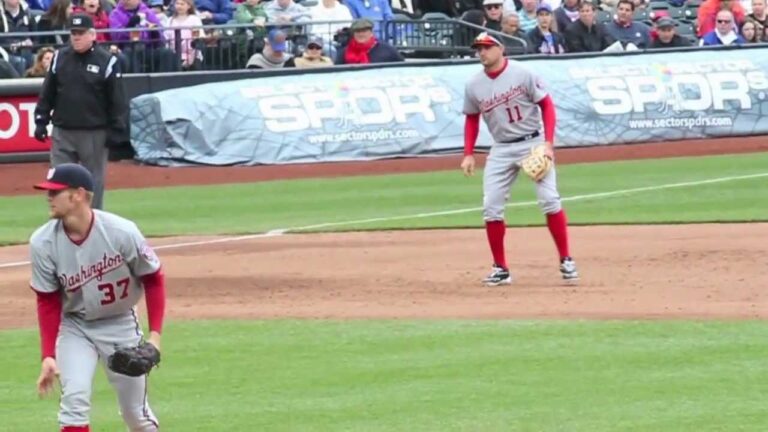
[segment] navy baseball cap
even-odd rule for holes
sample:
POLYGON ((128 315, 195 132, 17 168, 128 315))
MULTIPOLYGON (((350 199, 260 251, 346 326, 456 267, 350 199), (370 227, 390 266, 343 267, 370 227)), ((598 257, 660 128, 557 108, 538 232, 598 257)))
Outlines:
POLYGON ((90 192, 94 192, 94 182, 91 173, 81 165, 72 163, 66 163, 53 168, 49 169, 46 181, 38 184, 34 185, 34 189, 59 191, 71 188, 75 189, 82 188, 90 192))

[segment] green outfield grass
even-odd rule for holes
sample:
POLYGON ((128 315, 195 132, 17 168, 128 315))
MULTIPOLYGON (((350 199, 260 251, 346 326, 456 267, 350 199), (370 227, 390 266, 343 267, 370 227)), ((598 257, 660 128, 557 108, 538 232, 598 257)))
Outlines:
MULTIPOLYGON (((619 431, 768 431, 765 394, 768 323, 759 322, 629 322, 487 321, 268 321, 264 322, 205 322, 173 323, 166 330, 163 366, 151 376, 150 399, 166 431, 516 431, 614 432, 619 431)), ((57 400, 38 400, 33 387, 38 372, 36 336, 33 331, 8 331, 0 333, 0 343, 5 349, 0 361, 0 431, 39 432, 55 430, 57 400)), ((99 368, 94 396, 93 431, 121 431, 115 398, 99 368)))
MULTIPOLYGON (((135 220, 148 236, 191 234, 227 234, 260 232, 276 229, 373 218, 384 218, 479 207, 481 203, 481 173, 470 179, 464 178, 458 170, 416 174, 297 180, 197 187, 176 187, 109 191, 106 197, 107 209, 135 220)), ((622 196, 588 199, 567 203, 571 222, 577 224, 608 223, 641 223, 767 220, 768 177, 698 186, 631 193, 622 196)), ((564 197, 734 176, 768 173, 768 153, 568 165, 559 168, 559 186, 564 197)), ((46 204, 42 195, 15 197, 0 197, 0 244, 26 242, 31 232, 46 219, 46 204)), ((478 226, 482 223, 479 209, 453 215, 343 225, 321 229, 328 230, 478 226)), ((507 218, 510 225, 542 224, 543 219, 535 205, 511 208, 507 218)), ((535 199, 532 182, 522 177, 512 190, 512 202, 527 202, 535 199)))

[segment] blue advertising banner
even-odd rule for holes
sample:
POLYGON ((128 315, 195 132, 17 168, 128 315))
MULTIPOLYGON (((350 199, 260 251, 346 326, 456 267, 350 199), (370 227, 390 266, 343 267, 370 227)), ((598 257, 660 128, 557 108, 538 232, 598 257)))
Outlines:
MULTIPOLYGON (((401 67, 249 79, 201 85, 140 96, 131 102, 131 136, 137 159, 155 165, 248 165, 343 161, 458 153, 462 152, 464 119, 462 108, 465 82, 482 68, 479 64, 454 64, 443 66, 401 67)), ((762 48, 744 48, 732 50, 700 51, 583 58, 554 58, 523 61, 525 66, 540 74, 557 107, 556 146, 569 147, 727 136, 768 134, 768 57, 762 48)), ((477 146, 486 149, 492 141, 484 125, 477 146)))

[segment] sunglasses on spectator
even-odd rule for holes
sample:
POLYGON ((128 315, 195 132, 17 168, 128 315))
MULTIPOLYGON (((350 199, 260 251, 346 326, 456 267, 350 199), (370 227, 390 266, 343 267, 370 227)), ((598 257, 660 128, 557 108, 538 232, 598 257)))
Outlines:
POLYGON ((720 24, 726 24, 731 23, 731 20, 719 20, 718 18, 717 23, 720 24))
POLYGON ((487 5, 483 7, 486 9, 497 9, 503 7, 500 5, 487 5))
POLYGON ((307 49, 314 50, 320 50, 323 48, 320 46, 316 45, 312 44, 314 45, 309 45, 308 44, 307 49))

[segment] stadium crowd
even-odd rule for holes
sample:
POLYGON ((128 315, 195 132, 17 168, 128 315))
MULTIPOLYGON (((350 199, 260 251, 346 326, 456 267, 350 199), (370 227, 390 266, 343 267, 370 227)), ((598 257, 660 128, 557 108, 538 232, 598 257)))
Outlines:
MULTIPOLYGON (((406 47, 391 37, 386 22, 413 23, 452 18, 472 25, 463 30, 475 35, 483 27, 509 36, 508 45, 522 47, 521 39, 527 42, 524 52, 553 55, 564 53, 646 49, 700 45, 730 45, 768 42, 768 16, 764 0, 562 0, 0 0, 0 77, 39 77, 45 74, 54 49, 68 43, 67 19, 73 14, 88 14, 97 32, 97 41, 117 56, 124 72, 167 72, 185 70, 249 68, 312 67, 342 64, 403 61, 406 47)), ((411 24, 403 24, 399 29, 408 33, 411 24)))

